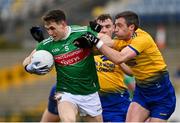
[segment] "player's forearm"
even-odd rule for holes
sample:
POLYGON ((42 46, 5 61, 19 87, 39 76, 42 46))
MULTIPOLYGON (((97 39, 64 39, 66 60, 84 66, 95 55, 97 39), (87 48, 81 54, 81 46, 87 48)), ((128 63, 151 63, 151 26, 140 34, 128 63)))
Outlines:
POLYGON ((128 75, 131 76, 133 76, 133 73, 131 69, 124 63, 123 63, 119 65, 121 66, 119 67, 121 67, 123 72, 128 75))
POLYGON ((24 67, 30 63, 31 62, 30 58, 31 59, 30 57, 26 57, 23 62, 23 65, 24 67))
POLYGON ((122 54, 121 53, 121 52, 115 50, 103 44, 103 45, 100 49, 99 47, 99 51, 107 57, 110 59, 108 60, 110 60, 116 64, 118 64, 118 65, 124 62, 125 61, 122 54))
POLYGON ((37 50, 33 50, 29 56, 24 59, 23 64, 24 67, 30 63, 31 61, 32 54, 37 50))

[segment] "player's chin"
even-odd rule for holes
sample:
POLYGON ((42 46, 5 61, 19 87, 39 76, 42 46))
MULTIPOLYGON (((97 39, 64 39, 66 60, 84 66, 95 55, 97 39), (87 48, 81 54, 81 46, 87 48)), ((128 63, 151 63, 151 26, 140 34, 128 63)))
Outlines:
POLYGON ((54 41, 57 41, 61 39, 62 38, 60 38, 56 36, 52 36, 54 41))
POLYGON ((53 37, 54 41, 56 41, 61 40, 55 37, 54 39, 53 37))

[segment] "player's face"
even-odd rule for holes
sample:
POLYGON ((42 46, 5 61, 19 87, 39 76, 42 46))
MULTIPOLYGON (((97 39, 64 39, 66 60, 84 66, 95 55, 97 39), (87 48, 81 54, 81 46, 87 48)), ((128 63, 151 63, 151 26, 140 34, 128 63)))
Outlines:
POLYGON ((101 31, 99 32, 109 35, 111 38, 114 31, 114 27, 113 23, 111 19, 107 19, 103 21, 101 20, 97 20, 97 23, 101 25, 102 27, 101 31))
POLYGON ((125 40, 129 40, 131 37, 131 33, 129 25, 128 27, 125 19, 121 17, 121 18, 116 19, 115 22, 115 35, 120 39, 125 40))
POLYGON ((53 37, 55 41, 57 41, 65 37, 66 33, 66 23, 63 21, 58 23, 54 22, 51 22, 45 23, 45 27, 49 35, 53 37))

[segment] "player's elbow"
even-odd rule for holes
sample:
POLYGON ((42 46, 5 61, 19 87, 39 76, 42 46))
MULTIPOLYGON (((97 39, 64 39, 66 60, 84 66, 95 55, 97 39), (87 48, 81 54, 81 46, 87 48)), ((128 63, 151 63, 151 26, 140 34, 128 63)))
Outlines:
POLYGON ((120 51, 118 54, 116 54, 115 58, 114 63, 119 65, 120 64, 124 63, 129 59, 126 54, 122 54, 120 51))
POLYGON ((124 61, 124 59, 122 55, 120 54, 118 54, 115 58, 114 63, 118 65, 123 63, 124 61))
POLYGON ((123 61, 121 59, 117 58, 114 60, 113 59, 114 64, 118 65, 123 63, 123 61))

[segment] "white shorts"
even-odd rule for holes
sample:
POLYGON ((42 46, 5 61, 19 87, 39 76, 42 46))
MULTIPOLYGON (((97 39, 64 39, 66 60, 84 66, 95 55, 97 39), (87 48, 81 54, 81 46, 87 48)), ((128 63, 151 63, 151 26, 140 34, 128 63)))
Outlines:
POLYGON ((102 114, 102 109, 100 99, 98 93, 99 92, 92 93, 94 94, 84 95, 74 95, 70 93, 65 92, 61 93, 59 93, 57 92, 55 96, 57 100, 58 101, 62 102, 63 101, 67 101, 73 103, 76 107, 77 105, 78 111, 79 109, 80 116, 84 116, 89 115, 93 117, 97 116, 101 114, 102 114))

